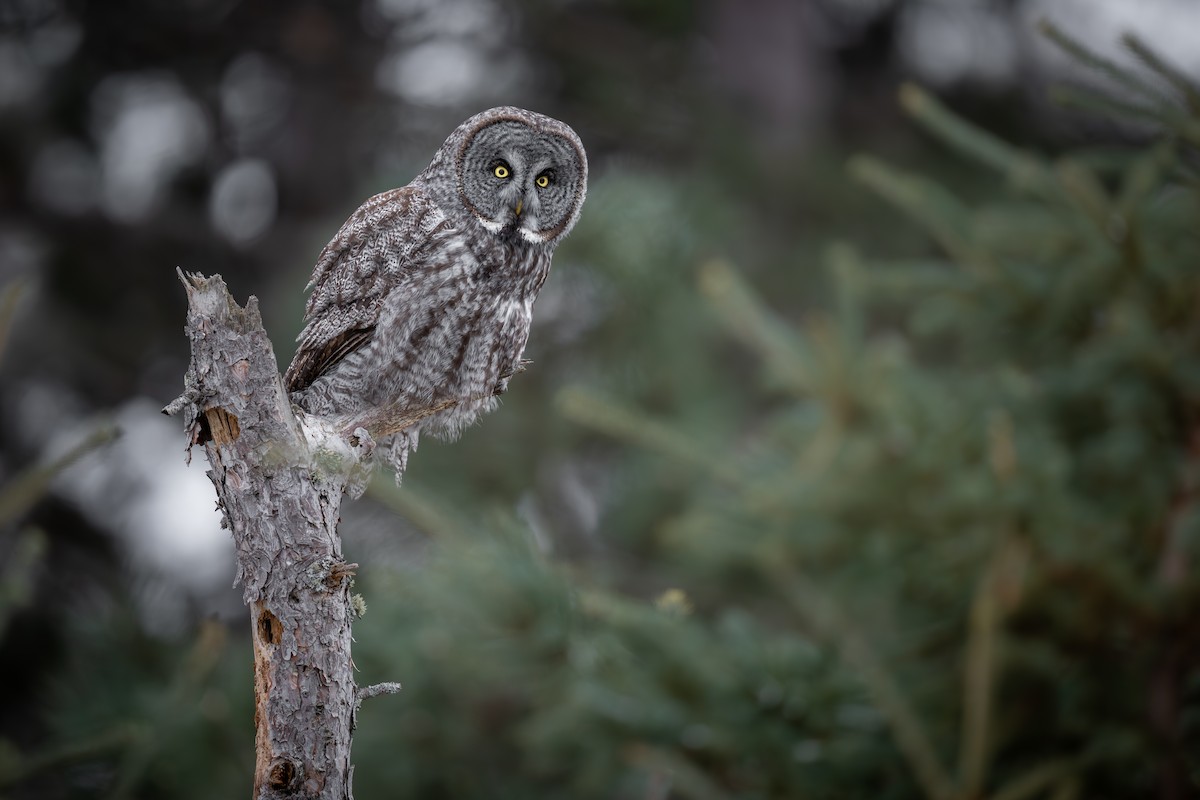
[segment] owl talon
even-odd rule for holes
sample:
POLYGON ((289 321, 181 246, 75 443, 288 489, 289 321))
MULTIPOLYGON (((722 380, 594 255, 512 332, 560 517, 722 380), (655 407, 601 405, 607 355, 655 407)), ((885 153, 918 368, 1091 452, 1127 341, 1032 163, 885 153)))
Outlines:
POLYGON ((493 392, 494 395, 502 395, 507 391, 509 380, 516 375, 525 371, 529 365, 534 362, 529 359, 522 359, 517 363, 508 372, 501 376, 499 381, 493 392))
POLYGON ((362 426, 355 428, 349 439, 351 447, 357 449, 362 460, 370 459, 377 445, 366 429, 362 426))
POLYGON ((359 459, 358 463, 351 467, 347 476, 346 492, 351 498, 356 499, 362 496, 369 484, 374 462, 373 455, 376 448, 376 442, 365 428, 360 426, 355 428, 348 441, 352 449, 356 450, 359 459))

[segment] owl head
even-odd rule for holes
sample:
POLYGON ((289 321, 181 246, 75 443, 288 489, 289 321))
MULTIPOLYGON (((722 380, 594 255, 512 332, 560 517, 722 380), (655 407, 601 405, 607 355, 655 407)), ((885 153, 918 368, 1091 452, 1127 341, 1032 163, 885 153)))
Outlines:
POLYGON ((534 245, 556 245, 577 222, 586 193, 588 167, 585 151, 576 133, 569 126, 552 118, 516 107, 504 106, 484 111, 469 118, 450 135, 427 172, 444 179, 452 176, 455 198, 462 208, 490 233, 507 238, 517 238, 534 245))

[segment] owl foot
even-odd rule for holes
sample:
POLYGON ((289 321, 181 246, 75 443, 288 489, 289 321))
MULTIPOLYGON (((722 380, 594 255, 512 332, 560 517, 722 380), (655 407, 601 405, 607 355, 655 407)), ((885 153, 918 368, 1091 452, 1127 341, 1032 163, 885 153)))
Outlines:
POLYGON ((357 463, 352 466, 347 476, 346 492, 353 499, 357 499, 362 496, 369 484, 374 465, 373 455, 377 444, 364 427, 355 428, 348 439, 351 449, 358 457, 357 463))
POLYGON ((534 362, 529 359, 521 359, 510 371, 501 376, 499 381, 493 391, 493 395, 502 395, 507 391, 509 380, 516 375, 526 370, 528 365, 534 362))
POLYGON ((366 428, 360 426, 355 428, 348 438, 348 441, 351 447, 359 452, 362 459, 367 459, 373 454, 376 444, 366 428))
POLYGON ((308 459, 311 465, 313 478, 328 483, 344 483, 346 491, 353 499, 361 496, 368 484, 374 461, 376 442, 363 427, 355 427, 352 431, 343 421, 308 414, 296 408, 296 417, 308 447, 308 459))

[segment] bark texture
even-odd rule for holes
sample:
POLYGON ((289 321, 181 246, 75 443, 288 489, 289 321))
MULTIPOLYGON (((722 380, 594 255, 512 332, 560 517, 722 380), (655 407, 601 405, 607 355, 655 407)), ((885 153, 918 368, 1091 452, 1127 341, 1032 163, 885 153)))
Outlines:
MULTIPOLYGON (((352 797, 351 737, 359 698, 352 673, 350 584, 354 565, 344 563, 337 526, 345 476, 319 468, 282 385, 272 347, 263 327, 254 296, 243 309, 234 302, 221 278, 180 274, 190 301, 186 329, 192 348, 192 361, 185 379, 185 393, 163 411, 183 415, 192 445, 204 445, 211 468, 208 472, 237 549, 237 579, 241 582, 252 622, 257 735, 253 798, 259 800, 310 798, 346 800, 352 797)), ((364 695, 395 690, 391 684, 377 691, 364 690, 364 695)))

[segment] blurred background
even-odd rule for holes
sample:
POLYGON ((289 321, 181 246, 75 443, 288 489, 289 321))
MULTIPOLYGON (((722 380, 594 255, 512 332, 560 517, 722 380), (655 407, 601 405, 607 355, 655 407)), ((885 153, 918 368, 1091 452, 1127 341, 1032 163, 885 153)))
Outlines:
POLYGON ((210 798, 248 792, 254 757, 248 626, 201 451, 188 467, 183 430, 158 410, 180 392, 189 354, 177 268, 223 275, 238 301, 257 295, 281 365, 290 360, 315 255, 363 198, 410 181, 459 121, 493 104, 519 104, 567 121, 587 145, 592 177, 586 208, 536 306, 528 372, 516 379, 501 408, 452 444, 424 440, 399 490, 382 474, 363 499, 343 505, 342 535, 369 610, 354 631, 359 684, 399 679, 405 691, 366 703, 354 744, 359 798, 1186 797, 1200 795, 1200 612, 1196 495, 1200 471, 1200 160, 1200 5, 1186 0, 556 0, 301 0, 0 0, 0 797, 210 798))

